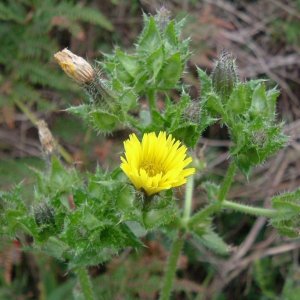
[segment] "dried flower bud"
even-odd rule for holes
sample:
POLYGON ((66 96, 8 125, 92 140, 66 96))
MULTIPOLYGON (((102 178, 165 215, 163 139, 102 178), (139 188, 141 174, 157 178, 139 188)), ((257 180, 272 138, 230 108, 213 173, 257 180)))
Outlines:
POLYGON ((238 80, 237 69, 235 62, 235 60, 231 54, 223 50, 217 61, 212 74, 212 83, 215 90, 224 100, 228 99, 232 91, 238 80))
POLYGON ((55 213, 54 209, 47 204, 46 203, 42 203, 35 207, 34 210, 34 217, 37 224, 38 225, 40 226, 45 225, 54 225, 55 223, 55 213))
POLYGON ((45 121, 43 120, 39 120, 37 123, 38 131, 40 142, 45 153, 45 154, 50 155, 55 151, 56 147, 56 143, 53 137, 51 132, 48 127, 45 121))
POLYGON ((166 27, 170 21, 171 14, 172 13, 163 6, 157 11, 157 13, 155 17, 156 20, 160 29, 163 31, 166 27))
POLYGON ((74 54, 70 51, 68 49, 64 49, 64 50, 57 52, 54 56, 55 59, 66 74, 70 77, 77 82, 81 84, 86 84, 92 82, 95 76, 95 72, 93 68, 86 60, 81 57, 74 54))

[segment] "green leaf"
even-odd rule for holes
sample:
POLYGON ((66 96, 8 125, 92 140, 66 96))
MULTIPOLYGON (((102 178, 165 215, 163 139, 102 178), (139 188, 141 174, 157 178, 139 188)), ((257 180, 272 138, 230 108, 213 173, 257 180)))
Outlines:
POLYGON ((170 49, 173 49, 178 46, 178 40, 177 33, 175 27, 174 20, 171 20, 165 30, 164 35, 166 42, 170 45, 168 45, 170 49))
POLYGON ((266 94, 267 100, 267 104, 269 113, 269 117, 272 119, 274 119, 276 111, 276 103, 277 99, 280 94, 280 92, 275 88, 272 89, 267 91, 266 94))
POLYGON ((260 115, 266 115, 268 112, 267 99, 265 89, 265 85, 263 84, 258 84, 254 90, 252 97, 251 110, 251 111, 255 116, 255 114, 260 115))
POLYGON ((280 195, 276 196, 272 198, 272 201, 274 208, 280 208, 276 205, 280 205, 283 203, 294 203, 298 201, 299 207, 300 210, 300 189, 295 190, 297 191, 292 192, 284 193, 280 195))
POLYGON ((161 69, 163 64, 164 58, 163 48, 161 47, 160 47, 150 55, 147 59, 146 64, 149 74, 151 74, 152 77, 150 79, 151 82, 154 82, 157 76, 161 69))
POLYGON ((207 110, 211 112, 213 114, 218 114, 224 116, 225 114, 225 113, 221 99, 218 95, 212 92, 207 94, 206 95, 206 102, 207 110))
POLYGON ((137 96, 133 90, 131 89, 126 91, 121 95, 119 99, 122 107, 126 113, 128 111, 131 109, 135 108, 137 105, 137 96))
POLYGON ((145 27, 141 35, 140 39, 138 43, 138 50, 152 53, 158 48, 161 46, 161 39, 159 31, 156 25, 155 19, 151 16, 152 17, 144 17, 146 18, 145 27))
POLYGON ((78 116, 84 119, 86 119, 89 111, 90 109, 89 105, 83 104, 84 105, 73 106, 66 109, 66 111, 78 116))
POLYGON ((43 245, 43 251, 49 255, 61 260, 63 260, 65 256, 66 252, 69 248, 68 245, 59 239, 55 237, 50 237, 47 242, 43 245))
POLYGON ((195 229, 194 229, 193 233, 193 237, 195 241, 203 245, 217 254, 222 255, 228 255, 230 251, 230 246, 226 244, 222 238, 210 228, 207 228, 204 233, 195 229))
POLYGON ((228 101, 226 105, 226 110, 229 112, 238 113, 236 114, 241 114, 247 111, 249 108, 251 104, 251 91, 250 87, 246 84, 242 83, 238 83, 240 84, 236 85, 230 96, 228 101))
POLYGON ((173 55, 166 60, 163 67, 158 76, 159 79, 160 77, 160 82, 158 85, 159 88, 164 90, 165 89, 170 89, 175 88, 176 84, 179 80, 181 76, 183 70, 180 53, 178 52, 173 55))
POLYGON ((200 138, 200 129, 198 125, 194 124, 188 124, 186 125, 177 127, 177 129, 173 131, 170 132, 175 138, 181 140, 186 146, 190 147, 194 147, 200 138))
POLYGON ((279 212, 271 221, 272 225, 277 228, 278 231, 283 235, 293 238, 300 236, 300 222, 299 218, 300 212, 300 189, 295 190, 297 191, 285 193, 272 198, 272 206, 279 212))
POLYGON ((198 77, 199 75, 200 81, 201 93, 201 97, 206 96, 206 94, 207 94, 212 91, 212 83, 211 79, 207 74, 206 72, 201 69, 197 67, 198 77))
POLYGON ((83 217, 82 219, 81 217, 81 224, 87 228, 90 231, 94 230, 102 226, 102 224, 97 218, 97 217, 92 214, 88 212, 84 212, 83 217))
POLYGON ((116 55, 118 58, 120 62, 126 71, 130 74, 132 78, 135 78, 138 72, 139 68, 138 59, 137 57, 133 55, 129 55, 125 53, 119 49, 116 50, 116 55))
POLYGON ((156 209, 152 209, 148 211, 145 211, 143 215, 143 223, 146 229, 152 229, 160 227, 168 224, 175 220, 177 216, 177 211, 175 207, 171 205, 168 205, 167 207, 156 209))
POLYGON ((94 110, 89 113, 90 118, 95 128, 101 132, 110 132, 115 128, 119 121, 118 117, 115 115, 104 111, 98 110, 94 110))

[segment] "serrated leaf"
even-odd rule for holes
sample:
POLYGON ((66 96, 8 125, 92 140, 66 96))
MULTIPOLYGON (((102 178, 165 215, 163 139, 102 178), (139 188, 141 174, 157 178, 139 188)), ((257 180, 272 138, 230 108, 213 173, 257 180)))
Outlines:
POLYGON ((83 104, 82 105, 74 106, 67 108, 66 111, 78 116, 84 119, 86 119, 86 115, 87 116, 90 109, 89 105, 83 104))
POLYGON ((69 248, 67 244, 55 237, 50 237, 46 243, 44 244, 42 248, 44 252, 51 256, 52 256, 60 260, 63 260, 64 258, 65 252, 68 251, 69 248))
POLYGON ((143 223, 145 228, 148 229, 152 229, 160 227, 168 224, 176 219, 177 214, 177 210, 172 206, 167 206, 167 207, 159 209, 152 209, 143 213, 143 223))
POLYGON ((177 33, 175 27, 174 20, 171 20, 165 30, 164 34, 166 41, 169 45, 170 49, 171 49, 178 46, 178 40, 177 33))
POLYGON ((239 83, 233 90, 226 105, 226 111, 241 114, 247 111, 249 108, 251 104, 251 91, 250 87, 246 84, 242 83, 239 83))
POLYGON ((164 54, 163 49, 164 48, 160 47, 149 56, 146 61, 146 66, 148 71, 151 76, 150 80, 151 82, 155 82, 155 80, 162 67, 164 60, 164 54))
POLYGON ((156 25, 155 19, 151 16, 152 17, 146 17, 146 21, 144 30, 141 35, 141 37, 138 43, 138 50, 153 53, 157 48, 161 46, 161 39, 159 31, 156 25))
POLYGON ((210 228, 207 228, 204 233, 201 230, 200 233, 196 230, 193 231, 193 237, 195 241, 203 245, 217 254, 222 255, 228 255, 230 250, 230 246, 226 244, 222 238, 210 228))
POLYGON ((158 76, 159 80, 160 78, 160 82, 157 86, 161 89, 170 89, 175 88, 176 84, 179 80, 181 76, 183 70, 180 53, 176 53, 170 57, 166 60, 165 61, 164 65, 158 76))
POLYGON ((118 58, 120 62, 126 71, 130 74, 132 78, 135 78, 138 72, 139 66, 137 57, 133 55, 128 55, 119 49, 117 50, 116 51, 116 55, 118 58))
POLYGON ((263 84, 258 84, 254 90, 252 97, 252 101, 250 109, 253 114, 264 115, 268 114, 267 100, 265 88, 265 85, 263 84))
POLYGON ((202 97, 212 91, 212 82, 210 77, 208 76, 206 72, 199 68, 197 68, 198 75, 200 79, 201 97, 202 97))
POLYGON ((91 120, 95 128, 101 132, 109 132, 113 130, 115 128, 119 121, 117 116, 113 114, 104 111, 98 110, 94 110, 96 111, 91 111, 89 114, 91 120))
POLYGON ((179 126, 176 129, 176 130, 170 132, 175 138, 182 141, 186 146, 190 147, 194 147, 200 138, 200 129, 198 125, 194 124, 185 124, 187 125, 179 126))
POLYGON ((207 110, 213 114, 217 114, 216 113, 224 116, 225 114, 225 113, 221 99, 217 94, 213 93, 208 93, 206 96, 206 102, 207 110))
POLYGON ((125 112, 129 111, 131 109, 135 108, 137 105, 137 96, 133 90, 126 90, 120 97, 120 101, 121 105, 125 112))

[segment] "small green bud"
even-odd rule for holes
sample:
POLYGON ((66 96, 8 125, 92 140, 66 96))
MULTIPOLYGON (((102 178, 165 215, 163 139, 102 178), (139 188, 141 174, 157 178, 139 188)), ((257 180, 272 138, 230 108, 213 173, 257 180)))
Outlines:
POLYGON ((37 224, 38 225, 40 226, 45 225, 54 225, 55 223, 55 213, 54 209, 47 204, 46 203, 42 203, 40 204, 34 208, 34 217, 37 224))
POLYGON ((168 10, 163 6, 157 11, 157 14, 155 15, 155 19, 157 22, 159 27, 163 32, 169 23, 171 15, 171 12, 168 10))
POLYGON ((222 100, 227 100, 232 92, 234 87, 238 81, 237 69, 236 65, 235 60, 231 54, 223 50, 217 61, 212 74, 212 84, 215 91, 218 95, 222 97, 222 100))
POLYGON ((184 112, 184 119, 190 122, 198 124, 200 120, 200 105, 199 101, 192 101, 187 107, 185 111, 184 112))

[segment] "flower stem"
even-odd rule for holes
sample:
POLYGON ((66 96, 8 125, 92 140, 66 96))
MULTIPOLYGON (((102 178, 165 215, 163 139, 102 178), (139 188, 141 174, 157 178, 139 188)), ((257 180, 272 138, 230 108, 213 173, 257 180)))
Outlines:
POLYGON ((235 163, 233 162, 232 161, 230 165, 228 168, 219 191, 218 198, 218 199, 221 203, 225 199, 230 188, 235 175, 236 171, 237 168, 235 163))
POLYGON ((188 179, 187 181, 185 195, 185 199, 183 215, 183 223, 186 224, 187 224, 190 218, 192 209, 192 199, 194 184, 194 177, 192 174, 188 179))
POLYGON ((234 202, 228 200, 224 200, 222 203, 223 207, 226 208, 234 210, 240 212, 252 215, 259 216, 270 217, 268 218, 274 217, 277 213, 277 211, 273 209, 260 208, 246 205, 234 202))
POLYGON ((79 268, 75 271, 80 284, 83 295, 85 300, 95 300, 95 298, 92 286, 89 275, 87 269, 82 267, 83 268, 79 268))
POLYGON ((156 94, 154 89, 150 89, 152 90, 149 90, 147 94, 149 106, 152 120, 153 122, 153 112, 156 111, 156 94))
POLYGON ((170 299, 170 297, 173 287, 173 283, 175 278, 176 272, 177 262, 183 246, 184 242, 184 237, 181 232, 178 232, 178 236, 177 237, 173 242, 170 255, 168 259, 166 272, 164 277, 163 284, 159 300, 166 300, 170 299))

